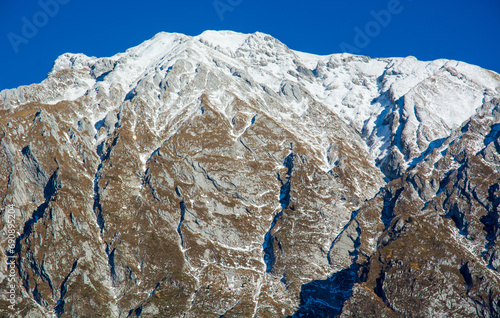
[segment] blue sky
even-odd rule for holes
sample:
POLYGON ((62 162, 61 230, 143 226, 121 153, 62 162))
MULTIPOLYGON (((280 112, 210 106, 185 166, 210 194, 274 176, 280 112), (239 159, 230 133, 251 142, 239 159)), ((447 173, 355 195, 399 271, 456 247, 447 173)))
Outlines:
POLYGON ((161 31, 198 35, 205 30, 232 30, 247 33, 258 31, 270 34, 293 49, 323 55, 345 51, 376 57, 399 57, 412 55, 421 60, 444 58, 459 60, 500 72, 500 0, 465 0, 443 1, 419 0, 310 0, 306 1, 256 0, 179 0, 175 1, 83 0, 46 0, 34 1, 0 0, 0 90, 40 82, 45 78, 57 56, 66 52, 79 53, 100 57, 109 56, 141 43, 161 31))

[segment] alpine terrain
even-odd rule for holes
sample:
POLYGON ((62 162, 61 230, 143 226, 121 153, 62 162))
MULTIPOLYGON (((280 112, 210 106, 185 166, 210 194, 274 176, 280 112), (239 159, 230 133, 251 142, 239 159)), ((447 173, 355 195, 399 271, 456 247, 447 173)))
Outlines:
POLYGON ((139 45, 111 57, 99 58, 76 54, 61 54, 43 83, 0 91, 0 167, 1 230, 0 317, 500 317, 500 244, 499 238, 500 172, 500 74, 454 60, 419 61, 414 58, 372 58, 347 54, 320 56, 294 51, 270 35, 207 31, 196 37, 163 32, 139 45))

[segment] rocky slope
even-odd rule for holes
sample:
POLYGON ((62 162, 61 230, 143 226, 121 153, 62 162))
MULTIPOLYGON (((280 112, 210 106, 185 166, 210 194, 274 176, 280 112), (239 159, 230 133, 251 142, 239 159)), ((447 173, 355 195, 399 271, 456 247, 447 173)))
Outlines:
MULTIPOLYGON (((500 163, 500 75, 462 62, 443 60, 423 63, 411 57, 375 59, 347 54, 317 56, 294 51, 269 35, 208 31, 196 37, 162 33, 136 47, 106 59, 79 54, 64 54, 55 61, 52 71, 42 83, 0 92, 0 196, 2 200, 2 234, 7 232, 7 204, 15 207, 16 240, 13 249, 2 239, 2 260, 15 259, 15 309, 8 308, 7 295, 0 298, 0 312, 6 317, 95 317, 331 317, 468 316, 497 317, 500 311, 499 258, 497 248, 500 163)), ((8 275, 0 273, 0 289, 8 289, 8 275)))

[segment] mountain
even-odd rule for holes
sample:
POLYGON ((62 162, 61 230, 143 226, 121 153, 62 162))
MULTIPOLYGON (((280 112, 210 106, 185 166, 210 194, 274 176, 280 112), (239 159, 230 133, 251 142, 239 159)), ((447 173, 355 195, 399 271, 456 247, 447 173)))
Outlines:
POLYGON ((2 202, 3 263, 12 259, 14 271, 0 273, 0 288, 14 293, 14 307, 6 296, 0 300, 0 311, 4 317, 95 317, 421 317, 496 317, 500 315, 500 262, 498 238, 500 193, 500 74, 461 62, 448 60, 424 62, 412 58, 372 58, 347 54, 320 56, 294 51, 273 37, 262 33, 244 34, 227 31, 207 31, 196 37, 163 32, 139 45, 112 57, 98 58, 66 53, 57 59, 44 82, 0 92, 0 195, 2 202), (10 229, 16 232, 10 244, 7 238, 10 229))

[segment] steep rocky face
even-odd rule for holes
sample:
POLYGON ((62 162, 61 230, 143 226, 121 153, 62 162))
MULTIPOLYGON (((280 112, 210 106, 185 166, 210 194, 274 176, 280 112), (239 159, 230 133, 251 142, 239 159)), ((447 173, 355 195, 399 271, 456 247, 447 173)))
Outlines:
MULTIPOLYGON (((378 239, 376 250, 358 264, 363 270, 359 283, 344 309, 342 316, 358 316, 361 311, 367 315, 374 312, 381 316, 425 316, 434 315, 472 317, 498 317, 500 310, 500 283, 498 253, 498 226, 499 184, 500 176, 498 166, 499 158, 498 122, 500 118, 500 99, 486 100, 476 114, 413 169, 400 178, 389 183, 384 194, 390 214, 384 219, 385 229, 378 239)), ((362 242, 359 250, 364 249, 362 242)))
MULTIPOLYGON (((6 298, 0 299, 2 314, 7 317, 49 317, 52 310, 59 317, 192 317, 425 316, 434 315, 495 317, 500 310, 499 260, 497 248, 499 191, 499 109, 500 75, 457 61, 420 62, 413 59, 373 59, 345 54, 322 57, 296 52, 268 35, 208 31, 197 37, 162 33, 142 44, 107 59, 68 54, 59 57, 47 79, 43 83, 0 92, 1 166, 0 194, 4 208, 11 203, 16 209, 16 244, 1 260, 15 259, 16 308, 12 311, 6 298)), ((7 276, 0 274, 0 287, 7 289, 7 276)))

